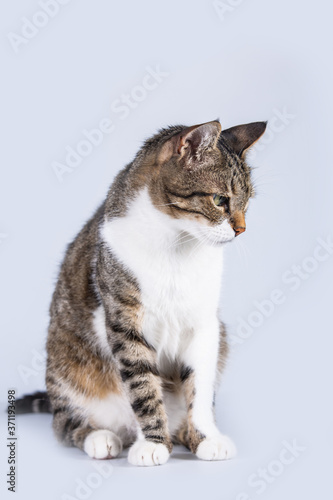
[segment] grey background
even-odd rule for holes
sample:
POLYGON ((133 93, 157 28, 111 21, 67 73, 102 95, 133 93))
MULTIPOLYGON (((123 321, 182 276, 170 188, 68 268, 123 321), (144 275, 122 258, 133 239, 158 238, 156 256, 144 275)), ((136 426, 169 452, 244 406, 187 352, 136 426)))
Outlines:
MULTIPOLYGON (((258 193, 249 210, 246 233, 226 249, 226 265, 222 289, 221 316, 227 323, 234 346, 216 403, 219 427, 237 442, 239 456, 230 462, 202 463, 179 447, 167 466, 145 469, 129 467, 124 456, 112 462, 113 473, 85 494, 85 498, 134 497, 140 499, 180 497, 225 500, 316 498, 329 496, 332 461, 332 421, 330 389, 332 340, 331 316, 333 256, 318 263, 312 259, 319 238, 333 237, 332 214, 331 118, 332 114, 331 13, 329 1, 304 1, 224 0, 227 11, 219 16, 212 1, 194 0, 159 2, 148 0, 120 2, 70 0, 37 34, 15 52, 7 36, 10 31, 20 35, 24 16, 31 20, 41 8, 34 0, 1 3, 1 50, 2 65, 1 92, 0 274, 1 278, 1 400, 5 408, 7 388, 15 387, 18 394, 44 388, 43 355, 50 299, 65 247, 102 200, 115 174, 132 158, 142 141, 160 127, 176 123, 195 124, 220 117, 223 128, 242 123, 268 119, 270 129, 251 156, 258 193), (51 167, 55 161, 64 162, 67 145, 76 149, 85 129, 92 130, 106 117, 113 121, 114 130, 60 183, 51 167), (167 74, 123 120, 110 106, 125 93, 137 92, 148 70, 157 66, 167 74), (276 464, 285 443, 296 441, 303 451, 288 466, 276 464), (272 472, 262 494, 247 482, 251 475, 266 467, 272 472), (269 307, 270 317, 258 316, 258 303, 268 299, 279 288, 283 303, 269 307), (312 270, 300 279, 297 290, 292 290, 291 273, 295 264, 312 270), (259 324, 245 333, 239 327, 241 320, 259 324), (289 117, 277 120, 279 113, 289 117)), ((93 462, 80 451, 61 447, 52 436, 49 416, 30 416, 17 418, 18 454, 16 498, 84 498, 74 491, 79 477, 86 482, 94 471, 93 462)), ((6 415, 0 414, 1 490, 7 496, 6 415)))

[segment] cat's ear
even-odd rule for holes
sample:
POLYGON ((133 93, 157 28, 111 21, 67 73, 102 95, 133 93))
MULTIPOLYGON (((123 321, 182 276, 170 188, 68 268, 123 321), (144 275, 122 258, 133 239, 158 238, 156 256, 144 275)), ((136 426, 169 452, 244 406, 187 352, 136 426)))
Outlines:
POLYGON ((178 160, 182 160, 182 162, 186 168, 190 169, 200 164, 204 156, 208 151, 216 146, 221 130, 221 125, 218 120, 206 123, 189 127, 169 140, 163 147, 160 156, 160 160, 165 161, 173 156, 178 160))
POLYGON ((215 147, 219 136, 221 132, 221 124, 217 121, 214 121, 186 128, 179 136, 177 146, 177 154, 181 157, 187 154, 199 157, 206 150, 215 147))
POLYGON ((264 133, 266 129, 267 122, 256 122, 237 126, 224 130, 220 136, 221 145, 223 146, 223 141, 238 155, 243 158, 250 147, 252 147, 260 138, 264 133))

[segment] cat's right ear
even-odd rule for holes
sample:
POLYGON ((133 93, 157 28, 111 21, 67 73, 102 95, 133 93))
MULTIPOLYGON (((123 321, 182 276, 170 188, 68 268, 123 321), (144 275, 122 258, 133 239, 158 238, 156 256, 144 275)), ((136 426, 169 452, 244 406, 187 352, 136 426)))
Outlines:
POLYGON ((209 150, 216 146, 221 130, 221 124, 217 121, 210 122, 186 128, 185 130, 168 140, 163 146, 159 155, 159 161, 163 162, 167 161, 173 157, 178 160, 183 160, 185 168, 190 170, 200 163, 204 154, 209 150))

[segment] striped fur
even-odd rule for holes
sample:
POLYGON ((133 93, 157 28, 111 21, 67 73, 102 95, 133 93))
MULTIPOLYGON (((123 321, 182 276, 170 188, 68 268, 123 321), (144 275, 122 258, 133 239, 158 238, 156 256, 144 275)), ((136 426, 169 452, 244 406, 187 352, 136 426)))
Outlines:
POLYGON ((208 460, 230 458, 234 453, 233 444, 216 428, 213 399, 227 354, 226 332, 217 317, 222 259, 221 246, 245 229, 245 214, 249 199, 253 194, 249 168, 245 162, 244 152, 265 130, 265 123, 244 125, 222 132, 218 121, 192 127, 176 126, 163 130, 146 142, 132 163, 121 171, 113 183, 105 201, 69 246, 62 265, 50 308, 50 321, 47 345, 47 396, 41 392, 18 401, 20 411, 52 411, 54 433, 63 444, 78 447, 94 458, 110 458, 117 455, 124 446, 132 446, 129 452, 129 462, 138 465, 155 465, 167 462, 174 441, 182 443, 200 458, 208 460), (215 195, 219 195, 224 202, 217 206, 215 195))

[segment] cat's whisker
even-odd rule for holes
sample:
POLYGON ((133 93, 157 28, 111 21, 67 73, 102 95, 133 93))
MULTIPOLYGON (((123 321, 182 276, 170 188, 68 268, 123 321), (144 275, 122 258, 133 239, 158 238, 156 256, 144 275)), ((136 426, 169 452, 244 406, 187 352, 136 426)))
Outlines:
POLYGON ((241 255, 240 248, 236 240, 235 245, 236 251, 239 258, 241 259, 241 255))
POLYGON ((262 186, 266 186, 275 183, 275 180, 273 179, 263 179, 258 182, 256 182, 254 183, 254 187, 255 191, 262 186))
POLYGON ((276 199, 278 194, 267 191, 266 190, 268 184, 262 184, 260 185, 255 186, 256 196, 256 197, 260 197, 264 196, 268 197, 272 199, 276 199))
POLYGON ((254 184, 254 188, 256 193, 262 188, 260 187, 273 185, 274 181, 267 180, 263 180, 258 183, 254 184))
POLYGON ((195 245, 190 254, 189 257, 191 257, 193 253, 194 253, 199 250, 202 246, 210 241, 208 237, 204 231, 202 234, 203 237, 200 239, 199 240, 197 245, 195 245))
POLYGON ((266 169, 266 170, 262 172, 262 171, 258 174, 255 173, 254 178, 253 180, 255 181, 261 178, 278 178, 281 176, 277 172, 271 169, 266 169))
POLYGON ((258 188, 262 186, 269 185, 276 182, 280 177, 278 174, 274 173, 270 173, 266 171, 265 173, 254 177, 253 182, 253 186, 256 193, 257 189, 258 188))
POLYGON ((181 246, 196 240, 196 238, 192 237, 187 240, 179 241, 174 243, 165 249, 169 251, 181 248, 181 246))
POLYGON ((247 247, 244 242, 244 241, 236 239, 235 244, 236 250, 240 259, 240 260, 244 261, 245 265, 248 266, 248 251, 247 247))
POLYGON ((196 238, 192 235, 188 233, 184 234, 181 233, 166 249, 167 250, 169 250, 176 247, 181 245, 182 244, 187 243, 193 240, 196 240, 196 238))

